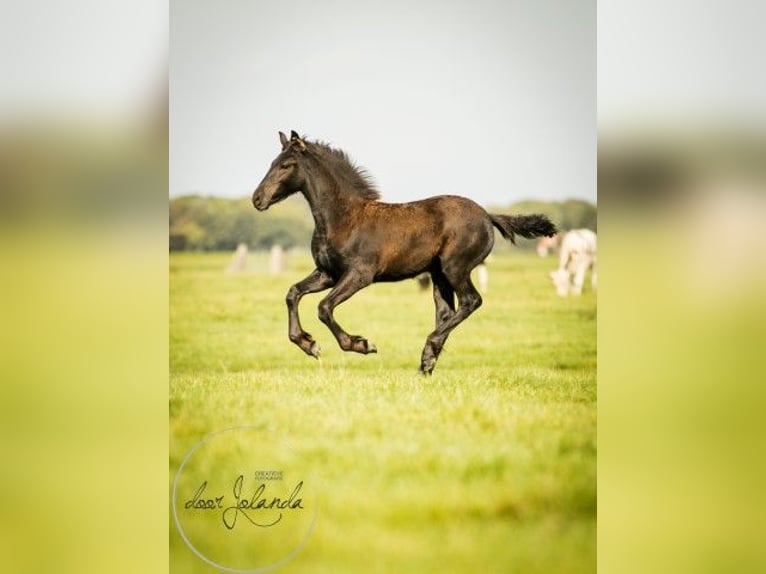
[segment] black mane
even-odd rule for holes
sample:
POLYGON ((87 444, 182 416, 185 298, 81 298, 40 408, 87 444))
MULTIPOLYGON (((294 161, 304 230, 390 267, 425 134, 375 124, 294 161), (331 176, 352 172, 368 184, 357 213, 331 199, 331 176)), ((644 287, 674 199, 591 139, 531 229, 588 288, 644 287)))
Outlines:
POLYGON ((363 168, 354 164, 345 151, 333 148, 328 144, 320 141, 310 142, 306 141, 307 148, 316 155, 339 181, 352 191, 367 199, 374 200, 380 199, 380 195, 370 174, 363 168))

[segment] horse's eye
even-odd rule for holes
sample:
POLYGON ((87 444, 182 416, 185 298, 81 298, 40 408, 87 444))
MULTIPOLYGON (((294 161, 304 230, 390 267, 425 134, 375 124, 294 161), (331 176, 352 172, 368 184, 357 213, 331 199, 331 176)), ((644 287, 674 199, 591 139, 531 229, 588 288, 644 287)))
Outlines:
POLYGON ((295 164, 291 163, 284 163, 280 165, 280 169, 287 169, 293 166, 295 164))

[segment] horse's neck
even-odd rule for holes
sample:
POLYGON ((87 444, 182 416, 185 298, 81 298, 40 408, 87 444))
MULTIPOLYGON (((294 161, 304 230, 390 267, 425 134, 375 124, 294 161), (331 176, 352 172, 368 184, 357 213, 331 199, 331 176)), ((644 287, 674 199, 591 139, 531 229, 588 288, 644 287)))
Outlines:
POLYGON ((343 224, 348 222, 350 213, 357 207, 360 199, 343 193, 334 181, 326 177, 311 178, 303 192, 309 204, 315 224, 317 234, 328 237, 343 224))

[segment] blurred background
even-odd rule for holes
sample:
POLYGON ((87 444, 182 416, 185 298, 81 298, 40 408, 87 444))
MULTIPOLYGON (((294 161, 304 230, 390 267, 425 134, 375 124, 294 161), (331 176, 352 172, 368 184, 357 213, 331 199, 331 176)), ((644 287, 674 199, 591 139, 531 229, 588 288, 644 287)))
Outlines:
POLYGON ((763 2, 599 2, 598 55, 598 179, 600 254, 599 331, 599 570, 606 572, 756 572, 764 570, 764 464, 753 454, 761 443, 766 305, 766 235, 762 232, 766 209, 766 83, 760 70, 766 47, 760 25, 766 16, 763 2))
POLYGON ((3 3, 0 20, 0 262, 0 456, 3 460, 0 487, 0 565, 7 572, 147 572, 164 570, 167 563, 167 490, 165 484, 167 464, 167 4, 152 1, 76 0, 69 2, 3 3))

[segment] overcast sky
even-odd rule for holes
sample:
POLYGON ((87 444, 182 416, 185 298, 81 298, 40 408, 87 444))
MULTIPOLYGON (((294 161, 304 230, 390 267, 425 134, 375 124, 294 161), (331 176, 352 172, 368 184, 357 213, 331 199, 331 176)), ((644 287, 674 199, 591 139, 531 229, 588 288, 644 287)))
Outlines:
POLYGON ((594 0, 512 0, 410 1, 310 0, 268 1, 240 0, 172 0, 170 20, 170 195, 197 193, 231 197, 250 196, 279 150, 277 131, 294 130, 346 150, 356 162, 370 170, 386 201, 406 201, 444 193, 464 195, 484 204, 504 205, 522 199, 596 199, 596 16, 594 0))

